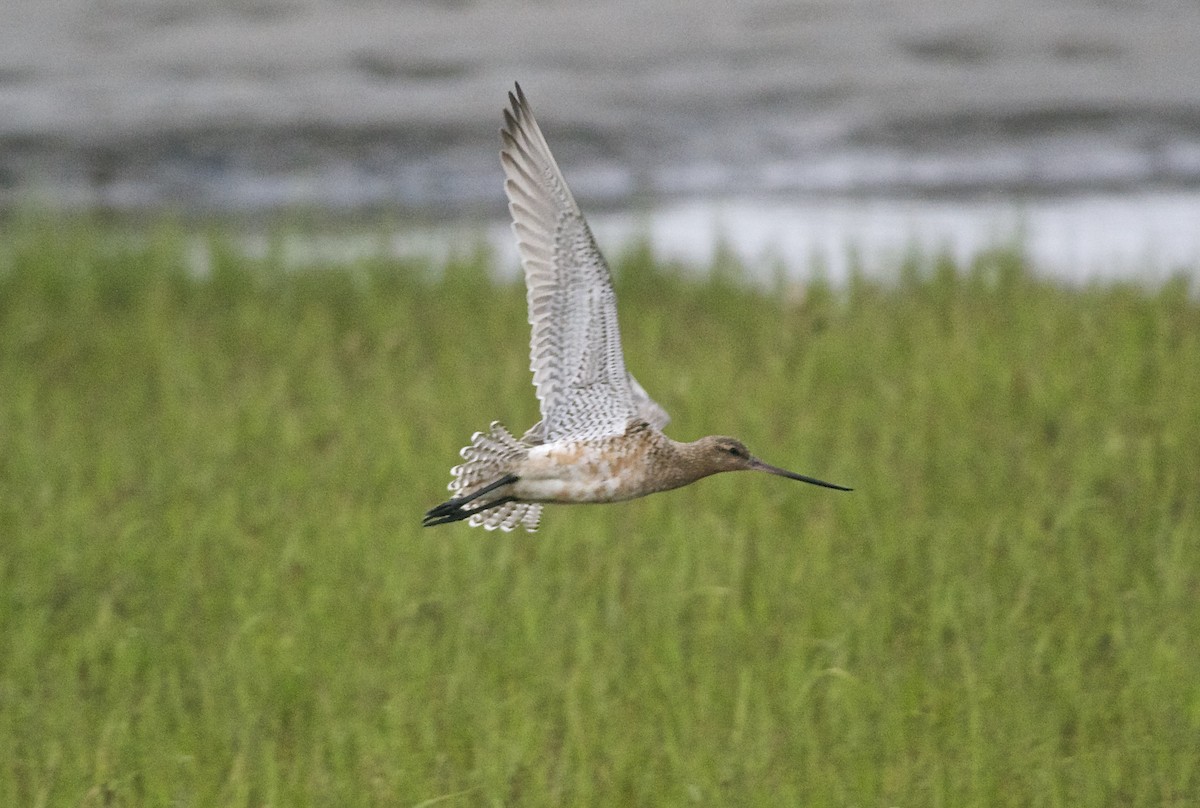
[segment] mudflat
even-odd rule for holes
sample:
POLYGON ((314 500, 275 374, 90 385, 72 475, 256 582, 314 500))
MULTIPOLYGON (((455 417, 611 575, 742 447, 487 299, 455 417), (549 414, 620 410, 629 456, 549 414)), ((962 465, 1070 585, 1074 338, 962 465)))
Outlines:
POLYGON ((722 3, 619 0, 598 5, 472 0, 410 3, 235 0, 11 0, 0 35, 0 199, 10 204, 34 190, 63 204, 137 208, 163 204, 234 211, 308 203, 343 209, 380 203, 426 210, 462 210, 495 200, 494 122, 512 80, 522 80, 581 196, 601 202, 639 194, 709 194, 728 191, 943 192, 984 187, 1025 190, 1200 183, 1200 5, 1164 0, 1136 3, 1016 0, 1002 6, 945 0, 722 3))

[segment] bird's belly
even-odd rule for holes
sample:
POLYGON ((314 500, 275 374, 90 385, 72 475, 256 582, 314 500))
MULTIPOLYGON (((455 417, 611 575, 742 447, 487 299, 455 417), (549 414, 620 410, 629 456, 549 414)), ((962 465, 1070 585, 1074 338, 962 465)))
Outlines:
POLYGON ((602 445, 554 443, 533 448, 517 473, 518 479, 510 493, 519 500, 548 503, 599 503, 626 500, 652 492, 646 488, 644 470, 641 464, 627 452, 615 452, 602 445))
POLYGON ((531 502, 548 503, 596 503, 613 502, 631 498, 638 495, 630 492, 618 481, 607 479, 541 479, 535 480, 521 479, 513 488, 513 493, 519 500, 531 502))

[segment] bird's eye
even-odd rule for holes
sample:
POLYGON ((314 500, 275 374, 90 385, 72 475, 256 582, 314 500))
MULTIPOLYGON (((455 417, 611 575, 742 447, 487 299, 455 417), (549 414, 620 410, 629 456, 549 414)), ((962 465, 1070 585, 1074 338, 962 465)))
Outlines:
POLYGON ((740 452, 737 446, 730 446, 725 450, 729 453, 735 456, 740 456, 740 452))

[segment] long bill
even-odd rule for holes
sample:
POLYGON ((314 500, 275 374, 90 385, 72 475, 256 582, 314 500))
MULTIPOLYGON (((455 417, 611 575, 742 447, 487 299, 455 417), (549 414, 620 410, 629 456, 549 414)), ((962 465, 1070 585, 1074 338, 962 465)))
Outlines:
POLYGON ((853 491, 851 488, 828 482, 819 479, 796 473, 768 464, 756 458, 750 458, 750 468, 814 485, 842 491, 853 491))

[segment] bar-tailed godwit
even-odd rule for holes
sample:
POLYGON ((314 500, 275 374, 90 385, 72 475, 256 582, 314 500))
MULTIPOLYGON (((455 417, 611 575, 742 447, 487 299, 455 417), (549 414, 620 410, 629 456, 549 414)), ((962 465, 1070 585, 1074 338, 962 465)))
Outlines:
POLYGON ((531 367, 542 418, 518 440, 497 421, 460 452, 464 462, 452 469, 451 499, 427 511, 423 521, 425 527, 467 519, 469 525, 510 531, 519 526, 536 531, 544 503, 610 503, 677 488, 721 471, 756 470, 838 490, 851 489, 771 466, 752 456, 739 440, 715 435, 684 444, 671 439, 661 431, 670 418, 625 368, 618 326, 615 296, 607 266, 518 84, 504 113, 501 160, 506 176, 505 187, 526 282, 531 337, 531 367))

